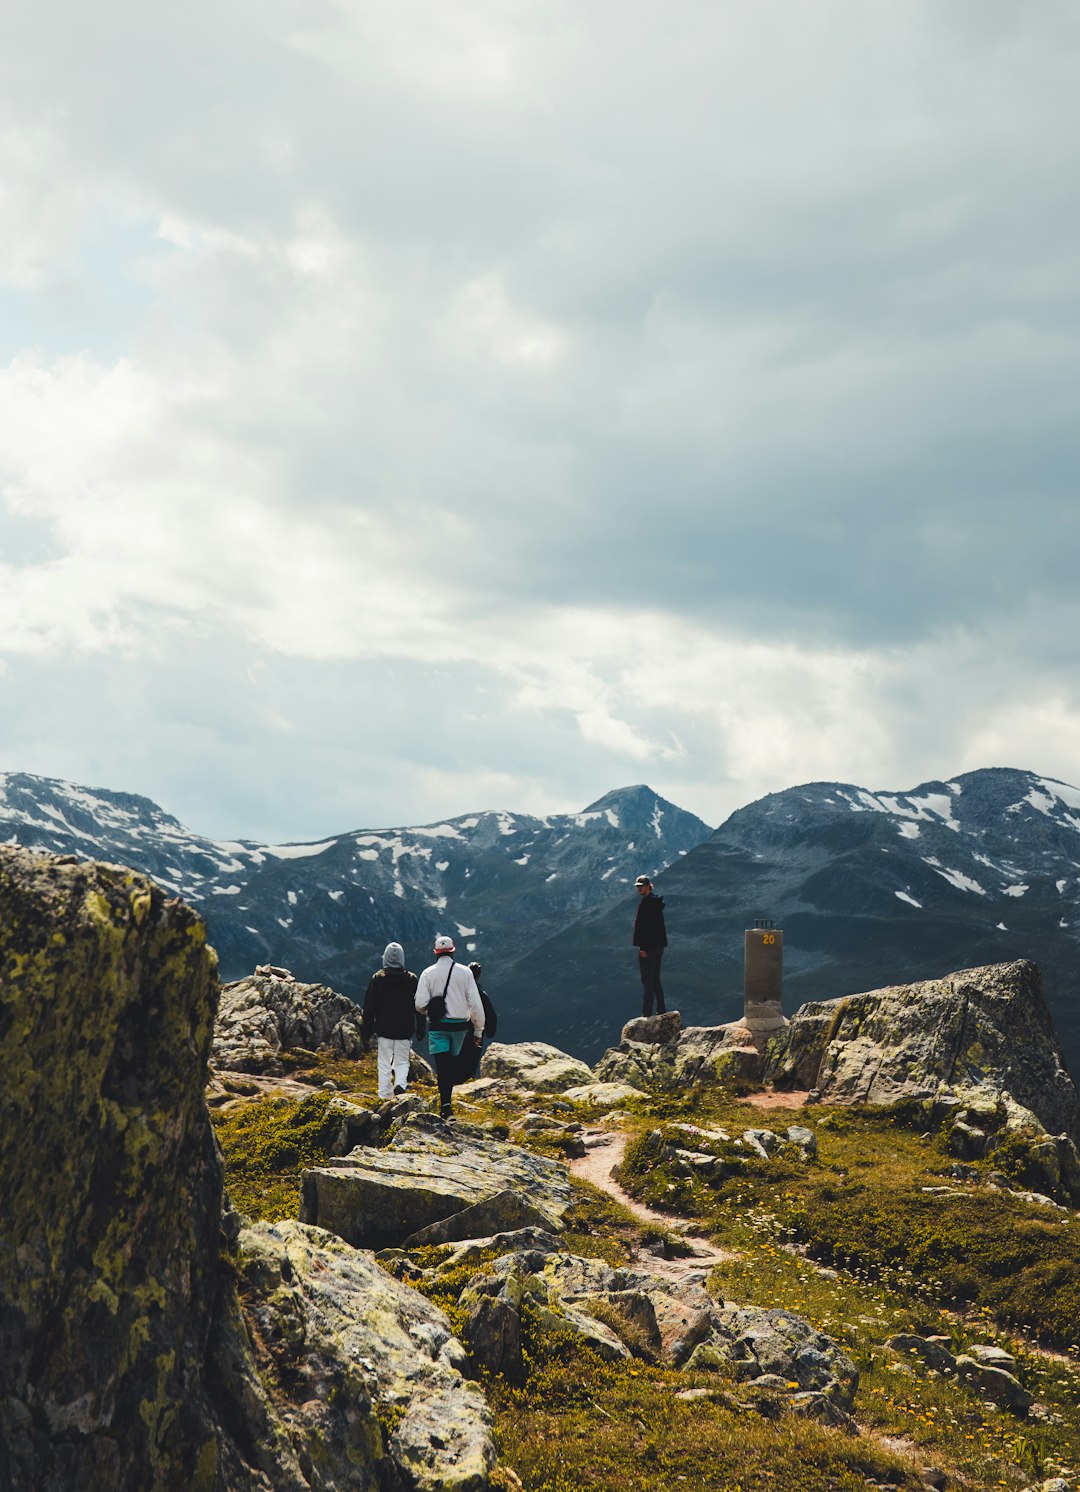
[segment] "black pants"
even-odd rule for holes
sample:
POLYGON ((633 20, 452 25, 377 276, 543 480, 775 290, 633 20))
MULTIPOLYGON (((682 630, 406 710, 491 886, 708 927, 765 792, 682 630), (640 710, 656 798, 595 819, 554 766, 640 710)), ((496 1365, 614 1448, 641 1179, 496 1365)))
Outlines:
POLYGON ((451 1107, 453 1087, 472 1078, 478 1065, 480 1052, 469 1032, 459 1054, 448 1052, 437 1054, 432 1058, 438 1085, 441 1110, 446 1111, 451 1107))
POLYGON ((661 965, 664 949, 660 947, 655 949, 639 951, 638 965, 643 987, 643 1016, 649 1017, 653 1012, 653 1001, 655 996, 657 1014, 666 1012, 665 997, 660 975, 661 965))

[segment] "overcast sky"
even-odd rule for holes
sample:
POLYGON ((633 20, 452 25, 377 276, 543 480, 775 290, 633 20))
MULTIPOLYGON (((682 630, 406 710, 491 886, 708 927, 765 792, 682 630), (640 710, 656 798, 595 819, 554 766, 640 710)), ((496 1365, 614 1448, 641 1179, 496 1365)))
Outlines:
POLYGON ((641 780, 713 823, 762 793, 817 778, 899 789, 980 766, 1017 765, 1080 784, 1078 409, 1080 405, 1080 13, 1073 0, 738 0, 188 0, 182 5, 41 0, 5 8, 0 26, 0 766, 150 795, 199 832, 293 840, 496 807, 538 812, 578 808, 611 788, 641 780))

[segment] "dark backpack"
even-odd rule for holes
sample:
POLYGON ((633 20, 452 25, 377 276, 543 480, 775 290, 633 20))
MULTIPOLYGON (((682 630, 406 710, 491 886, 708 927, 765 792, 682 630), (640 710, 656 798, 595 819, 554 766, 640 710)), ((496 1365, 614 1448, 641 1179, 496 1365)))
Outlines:
POLYGON ((479 992, 485 1016, 484 1034, 490 1038, 494 1038, 497 1028, 497 1014, 490 999, 484 990, 480 987, 479 992))

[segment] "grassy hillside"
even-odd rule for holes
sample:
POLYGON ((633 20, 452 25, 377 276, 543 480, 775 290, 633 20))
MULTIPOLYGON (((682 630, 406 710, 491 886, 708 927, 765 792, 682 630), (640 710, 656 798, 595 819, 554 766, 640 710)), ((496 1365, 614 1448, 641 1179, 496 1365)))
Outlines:
MULTIPOLYGON (((496 1419, 502 1486, 536 1492, 692 1488, 810 1492, 877 1486, 1023 1489, 1055 1474, 1080 1483, 1080 1215, 990 1188, 983 1164, 958 1168, 936 1137, 911 1127, 903 1109, 762 1108, 772 1097, 710 1087, 636 1102, 617 1120, 628 1140, 620 1181, 632 1196, 675 1222, 686 1218, 729 1253, 709 1279, 715 1296, 796 1311, 841 1344, 860 1370, 854 1432, 799 1417, 785 1392, 752 1393, 724 1369, 691 1372, 656 1363, 643 1343, 629 1360, 604 1362, 572 1336, 528 1334, 524 1382, 479 1372, 496 1419), (995 1406, 972 1387, 887 1344, 897 1332, 940 1338, 955 1355, 981 1343, 1002 1346, 1016 1358, 1016 1374, 1036 1401, 1025 1417, 995 1406), (767 1160, 740 1152, 733 1142, 748 1128, 783 1130, 794 1123, 810 1129, 818 1141, 816 1159, 787 1146, 767 1160), (687 1149, 720 1162, 708 1177, 685 1162, 687 1149), (708 1130, 724 1130, 732 1140, 709 1139, 708 1130)), ((327 1093, 298 1102, 243 1100, 215 1119, 234 1199, 251 1215, 295 1215, 299 1170, 323 1155, 327 1093)), ((644 1247, 673 1253, 681 1245, 592 1186, 577 1182, 566 1247, 622 1263, 644 1247)), ((574 1123, 595 1124, 599 1117, 556 1097, 536 1097, 527 1106, 551 1122, 532 1133, 519 1131, 521 1100, 459 1106, 462 1116, 551 1155, 572 1144, 574 1123)), ((395 1266, 455 1317, 457 1295, 483 1262, 437 1275, 438 1249, 428 1249, 395 1266)), ((337 1086, 364 1104, 374 1102, 374 1059, 332 1065, 337 1086)))

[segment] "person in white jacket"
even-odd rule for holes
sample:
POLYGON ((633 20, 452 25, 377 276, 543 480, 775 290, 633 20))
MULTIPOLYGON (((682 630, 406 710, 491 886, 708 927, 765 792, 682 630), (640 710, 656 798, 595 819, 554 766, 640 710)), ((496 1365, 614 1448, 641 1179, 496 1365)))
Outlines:
POLYGON ((449 936, 437 936, 434 943, 435 962, 420 974, 415 999, 415 1009, 422 1014, 428 1013, 432 1000, 436 1001, 436 1009, 429 1017, 429 1050, 435 1069, 439 1089, 441 1118, 447 1119, 452 1115, 452 1088, 464 1075, 461 1054, 467 1040, 481 1045, 485 1020, 484 1010, 473 974, 467 966, 454 962, 455 945, 449 936))

